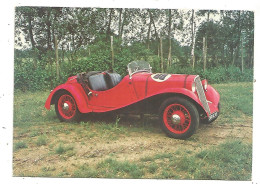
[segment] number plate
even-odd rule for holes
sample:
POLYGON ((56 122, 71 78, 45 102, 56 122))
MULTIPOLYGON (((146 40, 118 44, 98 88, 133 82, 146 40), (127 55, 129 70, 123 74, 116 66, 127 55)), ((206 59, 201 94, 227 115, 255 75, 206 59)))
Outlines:
POLYGON ((218 112, 216 112, 212 113, 209 117, 209 121, 211 121, 213 119, 217 118, 218 114, 218 112))

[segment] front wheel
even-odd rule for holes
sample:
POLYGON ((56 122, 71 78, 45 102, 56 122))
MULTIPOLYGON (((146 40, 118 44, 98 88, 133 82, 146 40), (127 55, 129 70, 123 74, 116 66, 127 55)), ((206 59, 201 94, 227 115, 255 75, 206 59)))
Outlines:
POLYGON ((58 97, 55 103, 55 110, 58 117, 61 121, 70 122, 75 121, 79 121, 81 116, 81 114, 78 110, 77 105, 75 100, 70 93, 66 92, 64 92, 58 97))
POLYGON ((162 104, 159 110, 159 113, 161 126, 164 132, 170 137, 180 139, 185 139, 193 135, 198 127, 199 125, 199 115, 197 110, 194 104, 187 100, 183 98, 179 97, 173 97, 165 100, 162 104))

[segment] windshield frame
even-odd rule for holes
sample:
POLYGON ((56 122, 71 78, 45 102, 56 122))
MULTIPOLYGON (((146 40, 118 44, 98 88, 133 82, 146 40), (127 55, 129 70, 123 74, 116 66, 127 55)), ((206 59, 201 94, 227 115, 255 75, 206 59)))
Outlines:
POLYGON ((135 73, 144 72, 152 73, 152 68, 148 62, 144 61, 134 61, 130 62, 127 66, 127 69, 131 80, 132 77, 135 73))

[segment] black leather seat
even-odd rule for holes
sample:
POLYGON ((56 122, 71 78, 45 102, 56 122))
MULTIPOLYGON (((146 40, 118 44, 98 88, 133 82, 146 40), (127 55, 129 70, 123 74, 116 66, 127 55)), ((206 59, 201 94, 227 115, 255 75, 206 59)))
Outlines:
POLYGON ((111 88, 115 87, 118 83, 119 84, 122 79, 121 75, 117 73, 107 73, 107 77, 108 87, 111 88))
POLYGON ((105 77, 103 73, 97 73, 99 74, 95 74, 88 77, 88 83, 90 88, 95 91, 104 91, 109 89, 109 88, 106 81, 105 77))
POLYGON ((117 73, 111 73, 103 72, 105 73, 90 72, 90 75, 88 77, 88 83, 90 88, 95 91, 104 91, 110 89, 114 87, 118 84, 119 84, 122 79, 121 75, 117 73))

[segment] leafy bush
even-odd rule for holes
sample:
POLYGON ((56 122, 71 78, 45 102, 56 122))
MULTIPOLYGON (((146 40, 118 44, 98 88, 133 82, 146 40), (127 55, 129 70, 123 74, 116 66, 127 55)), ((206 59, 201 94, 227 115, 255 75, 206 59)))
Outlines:
POLYGON ((203 79, 207 79, 210 83, 218 83, 237 82, 252 82, 253 80, 253 70, 251 69, 245 69, 243 73, 241 71, 238 67, 232 66, 226 67, 222 66, 210 68, 204 71, 203 70, 202 68, 195 68, 193 71, 191 67, 177 66, 172 66, 168 71, 168 73, 182 74, 186 74, 201 75, 199 76, 203 79))
POLYGON ((35 68, 33 64, 34 63, 28 62, 25 64, 21 66, 23 67, 19 67, 15 65, 14 70, 14 85, 16 89, 20 89, 24 91, 26 90, 33 91, 45 89, 50 85, 51 76, 49 72, 44 68, 38 67, 35 68))
MULTIPOLYGON (((23 91, 33 91, 53 88, 59 84, 64 83, 68 77, 75 75, 78 73, 90 71, 100 71, 113 70, 123 76, 127 75, 127 64, 132 61, 141 60, 145 60, 149 62, 153 68, 153 72, 161 72, 160 67, 160 59, 157 54, 153 53, 151 49, 147 49, 145 45, 141 43, 134 42, 130 45, 123 45, 120 40, 115 39, 114 44, 114 66, 112 69, 112 62, 110 46, 109 42, 101 41, 97 40, 94 44, 92 44, 86 49, 80 48, 76 54, 69 51, 65 53, 67 59, 62 60, 60 64, 60 79, 57 81, 56 72, 56 65, 54 61, 54 56, 52 52, 48 52, 39 59, 34 57, 32 53, 28 51, 23 53, 17 52, 15 59, 14 76, 14 87, 23 91), (52 65, 48 64, 52 60, 52 65), (37 66, 34 65, 36 60, 37 66)), ((168 73, 189 74, 199 75, 203 78, 208 79, 210 83, 236 82, 245 82, 253 80, 253 69, 245 69, 242 74, 238 67, 232 66, 227 67, 221 66, 209 68, 204 72, 200 62, 196 67, 198 68, 192 69, 188 63, 183 62, 179 62, 172 65, 167 71, 168 73)), ((173 60, 178 60, 177 56, 173 56, 173 60)), ((183 56, 186 55, 180 52, 179 54, 183 56)), ((166 67, 166 60, 165 65, 166 67)))

